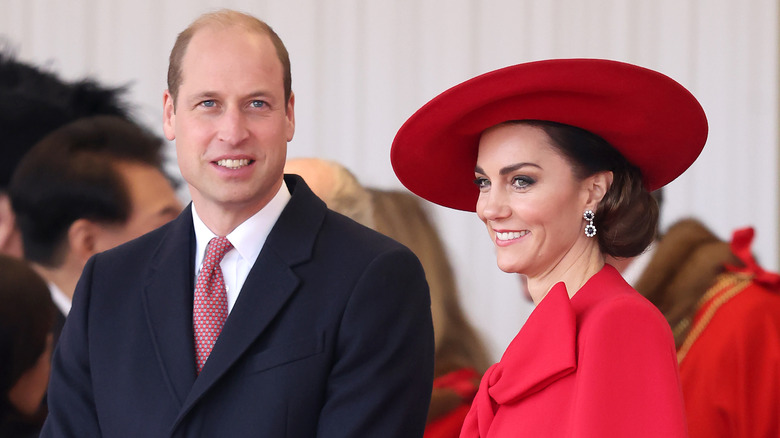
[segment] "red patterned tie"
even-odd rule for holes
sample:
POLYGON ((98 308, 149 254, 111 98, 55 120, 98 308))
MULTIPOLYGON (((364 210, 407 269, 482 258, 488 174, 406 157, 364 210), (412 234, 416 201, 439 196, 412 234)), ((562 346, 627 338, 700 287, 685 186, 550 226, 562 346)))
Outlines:
POLYGON ((228 311, 226 291, 220 263, 225 254, 233 247, 226 237, 215 237, 209 242, 206 255, 197 278, 194 296, 193 315, 193 324, 194 328, 196 361, 197 372, 200 373, 213 348, 228 315, 228 311))

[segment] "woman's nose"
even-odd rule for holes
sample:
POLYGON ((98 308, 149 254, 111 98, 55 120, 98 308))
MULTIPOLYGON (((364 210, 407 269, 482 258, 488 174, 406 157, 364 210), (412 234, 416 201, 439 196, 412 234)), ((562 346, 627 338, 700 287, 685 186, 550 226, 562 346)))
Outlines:
POLYGON ((477 203, 477 212, 479 217, 484 221, 493 221, 505 218, 509 216, 511 211, 508 204, 506 193, 500 190, 494 189, 488 190, 490 191, 480 193, 477 203))

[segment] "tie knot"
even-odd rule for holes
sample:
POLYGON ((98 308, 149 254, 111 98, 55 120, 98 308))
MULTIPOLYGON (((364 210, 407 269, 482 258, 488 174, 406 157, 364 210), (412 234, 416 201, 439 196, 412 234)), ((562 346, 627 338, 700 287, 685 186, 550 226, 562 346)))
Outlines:
POLYGON ((207 248, 206 259, 203 264, 209 265, 218 264, 229 250, 233 248, 233 246, 226 237, 215 237, 210 240, 207 248))

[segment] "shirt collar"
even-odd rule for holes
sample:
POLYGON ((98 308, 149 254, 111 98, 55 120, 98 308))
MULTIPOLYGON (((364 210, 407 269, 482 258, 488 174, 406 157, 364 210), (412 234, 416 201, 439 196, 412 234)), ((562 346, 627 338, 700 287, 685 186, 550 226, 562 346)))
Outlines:
POLYGON ((63 315, 67 316, 71 308, 72 302, 70 298, 66 295, 62 291, 55 283, 51 282, 47 282, 50 293, 52 300, 58 309, 63 315))
MULTIPOLYGON (((242 258, 246 260, 255 260, 258 256, 268 235, 284 209, 291 196, 286 184, 283 180, 280 189, 271 201, 259 211, 238 226, 226 236, 242 258)), ((192 208, 193 223, 196 239, 195 267, 199 267, 204 257, 208 243, 212 238, 217 237, 203 222, 197 212, 194 202, 192 208)))

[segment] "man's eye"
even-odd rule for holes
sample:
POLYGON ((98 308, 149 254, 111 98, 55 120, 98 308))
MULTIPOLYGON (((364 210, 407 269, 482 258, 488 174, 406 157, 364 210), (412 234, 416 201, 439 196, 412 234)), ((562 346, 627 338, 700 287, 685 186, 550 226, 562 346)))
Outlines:
POLYGON ((261 108, 265 106, 267 104, 263 101, 259 100, 253 100, 252 102, 251 100, 250 106, 254 108, 261 108))
POLYGON ((206 100, 202 102, 201 101, 201 105, 205 107, 210 108, 214 107, 216 105, 215 101, 211 100, 206 100))

